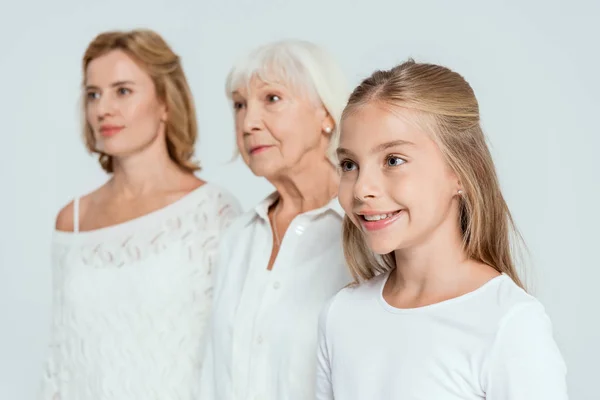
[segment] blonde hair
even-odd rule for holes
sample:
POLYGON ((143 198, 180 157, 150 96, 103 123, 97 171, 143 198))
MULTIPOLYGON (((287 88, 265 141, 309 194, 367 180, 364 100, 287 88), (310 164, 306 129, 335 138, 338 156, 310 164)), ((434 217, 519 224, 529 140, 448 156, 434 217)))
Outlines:
POLYGON ((310 99, 322 105, 334 121, 334 126, 331 133, 327 157, 335 166, 337 162, 336 151, 339 141, 339 122, 348 98, 349 91, 344 72, 330 55, 322 48, 308 41, 289 39, 267 44, 255 49, 235 64, 228 74, 226 81, 226 94, 230 100, 233 92, 241 87, 248 85, 251 79, 255 77, 266 83, 279 83, 296 89, 308 95, 310 99))
MULTIPOLYGON (((410 60, 387 71, 376 71, 359 85, 350 96, 348 104, 343 113, 342 119, 368 103, 376 102, 388 107, 401 107, 414 111, 438 145, 448 164, 461 181, 463 194, 460 198, 460 221, 464 250, 469 258, 488 265, 512 278, 517 285, 524 287, 518 275, 514 262, 514 251, 511 247, 511 235, 521 240, 501 191, 494 165, 480 123, 479 106, 473 90, 462 76, 442 66, 415 62, 410 60)), ((396 267, 394 252, 377 257, 367 246, 360 230, 346 216, 343 226, 343 239, 345 256, 356 284, 396 267)))
MULTIPOLYGON (((170 158, 184 170, 192 172, 200 169, 199 165, 192 160, 197 136, 197 125, 195 109, 192 95, 179 58, 160 35, 150 30, 132 30, 130 31, 112 31, 99 34, 88 46, 83 57, 83 84, 85 85, 87 67, 91 61, 114 50, 120 50, 124 52, 142 67, 150 76, 154 84, 157 96, 167 107, 168 117, 166 123, 166 144, 170 158)), ((86 99, 83 103, 84 140, 87 148, 90 152, 99 154, 99 161, 103 169, 109 173, 113 172, 113 157, 96 149, 96 141, 92 130, 85 116, 86 99)))

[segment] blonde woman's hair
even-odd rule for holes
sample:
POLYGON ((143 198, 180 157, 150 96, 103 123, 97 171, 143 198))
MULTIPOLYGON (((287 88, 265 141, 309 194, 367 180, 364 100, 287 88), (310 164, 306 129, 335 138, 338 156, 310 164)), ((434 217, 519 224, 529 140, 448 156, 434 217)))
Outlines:
POLYGON ((335 60, 322 48, 311 42, 293 39, 288 39, 267 44, 257 48, 238 61, 229 72, 226 81, 226 94, 230 100, 234 91, 249 84, 250 80, 255 77, 266 83, 279 83, 298 90, 317 103, 322 105, 333 120, 335 125, 332 129, 327 157, 333 164, 337 166, 337 158, 335 152, 339 142, 339 122, 348 98, 349 88, 343 71, 335 60))
MULTIPOLYGON (((511 239, 521 240, 501 191, 494 164, 481 127, 478 102, 471 87, 461 75, 442 66, 415 62, 411 59, 388 71, 376 71, 354 90, 342 115, 342 119, 368 103, 378 103, 385 107, 400 107, 414 111, 425 129, 437 143, 447 162, 461 182, 463 193, 460 197, 460 215, 458 223, 462 231, 464 250, 469 258, 488 265, 512 278, 515 283, 524 288, 515 266, 511 239)), ((376 255, 368 248, 360 231, 346 216, 343 226, 344 253, 355 282, 359 283, 396 267, 394 252, 382 256, 376 255)))
MULTIPOLYGON (((191 172, 199 170, 199 165, 192 160, 197 136, 197 122, 193 98, 179 58, 161 36, 154 31, 141 29, 128 31, 111 31, 102 33, 95 37, 86 50, 82 61, 83 73, 83 85, 85 86, 87 68, 91 61, 114 50, 120 50, 124 52, 142 67, 150 76, 154 84, 157 96, 166 105, 168 114, 166 125, 166 144, 170 158, 182 169, 191 172)), ((84 140, 88 151, 99 154, 99 161, 103 169, 109 173, 113 172, 113 157, 96 149, 96 141, 92 130, 85 116, 85 110, 88 100, 84 100, 83 105, 84 140)))

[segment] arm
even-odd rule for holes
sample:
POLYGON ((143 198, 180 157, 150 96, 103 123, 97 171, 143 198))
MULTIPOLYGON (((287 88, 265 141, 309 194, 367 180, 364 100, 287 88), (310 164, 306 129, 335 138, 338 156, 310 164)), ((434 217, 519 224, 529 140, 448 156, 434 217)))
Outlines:
POLYGON ((219 280, 222 279, 223 272, 221 271, 228 261, 228 257, 229 253, 235 250, 235 245, 231 237, 234 232, 230 228, 233 223, 242 213, 242 208, 239 202, 233 195, 226 191, 222 191, 217 202, 217 208, 219 239, 216 251, 215 259, 214 284, 215 288, 219 286, 219 280))
POLYGON ((489 367, 485 378, 486 400, 567 400, 566 367, 557 345, 553 338, 551 322, 546 314, 542 305, 536 301, 519 307, 509 314, 501 325, 490 354, 489 367))
MULTIPOLYGON (((226 191, 222 191, 219 195, 219 199, 216 203, 217 227, 219 234, 218 243, 215 250, 215 269, 212 271, 213 275, 214 295, 218 293, 219 283, 224 278, 220 278, 223 274, 223 269, 226 265, 228 259, 227 255, 233 250, 233 244, 230 238, 231 234, 230 226, 233 222, 241 213, 242 209, 237 199, 226 191)), ((219 387, 219 383, 216 381, 218 374, 215 374, 215 351, 216 351, 213 340, 215 333, 213 325, 215 316, 215 301, 219 301, 217 296, 211 300, 210 317, 207 326, 203 349, 202 365, 199 378, 200 388, 198 399, 215 400, 223 396, 222 393, 225 388, 219 387)))
POLYGON ((334 400, 332 381, 331 380, 331 371, 330 356, 328 344, 327 329, 327 322, 332 299, 325 306, 321 312, 319 319, 318 330, 317 357, 316 382, 316 400, 334 400))
POLYGON ((58 383, 56 373, 56 365, 54 365, 54 361, 51 356, 47 359, 44 371, 41 387, 38 396, 39 400, 60 400, 60 394, 58 388, 58 383))
POLYGON ((214 368, 213 355, 214 349, 212 343, 212 328, 210 323, 207 338, 200 376, 200 388, 199 399, 213 400, 217 398, 215 391, 215 383, 214 368))
POLYGON ((220 196, 220 200, 218 203, 218 208, 217 212, 219 217, 220 225, 219 227, 221 231, 225 231, 231 224, 236 218, 242 214, 242 208, 238 200, 231 194, 229 192, 223 191, 220 196))
MULTIPOLYGON (((50 336, 46 358, 44 366, 42 379, 38 394, 39 400, 60 400, 59 380, 60 362, 60 342, 61 288, 61 278, 58 274, 60 269, 56 267, 60 261, 58 249, 53 248, 52 261, 52 296, 51 325, 50 336)), ((59 230, 72 231, 73 227, 73 218, 72 203, 62 209, 57 217, 55 228, 59 230)))

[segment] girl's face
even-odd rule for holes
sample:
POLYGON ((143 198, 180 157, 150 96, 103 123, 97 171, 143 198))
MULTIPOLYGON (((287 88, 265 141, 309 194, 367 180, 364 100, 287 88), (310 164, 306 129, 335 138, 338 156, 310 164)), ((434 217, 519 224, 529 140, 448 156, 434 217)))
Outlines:
POLYGON ((430 241, 445 226, 457 231, 459 214, 457 193, 460 188, 459 180, 447 164, 441 151, 430 135, 421 128, 416 114, 409 109, 397 107, 391 108, 375 102, 361 107, 342 121, 340 144, 337 151, 340 162, 341 178, 339 189, 339 201, 352 222, 362 231, 367 244, 376 254, 386 254, 398 250, 406 250, 430 241))

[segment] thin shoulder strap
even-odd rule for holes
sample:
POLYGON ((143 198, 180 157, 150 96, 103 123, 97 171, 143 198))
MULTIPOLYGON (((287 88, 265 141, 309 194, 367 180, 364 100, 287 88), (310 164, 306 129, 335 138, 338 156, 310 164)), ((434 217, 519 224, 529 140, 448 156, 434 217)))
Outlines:
POLYGON ((74 200, 74 206, 73 225, 73 229, 74 233, 78 233, 79 231, 79 205, 80 199, 81 198, 77 197, 74 200))

